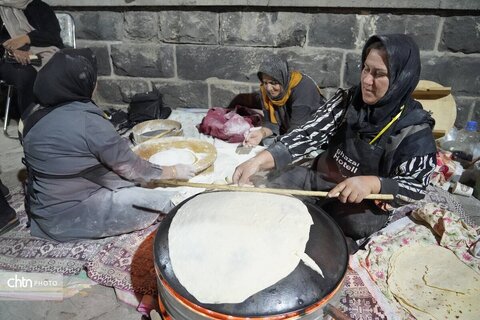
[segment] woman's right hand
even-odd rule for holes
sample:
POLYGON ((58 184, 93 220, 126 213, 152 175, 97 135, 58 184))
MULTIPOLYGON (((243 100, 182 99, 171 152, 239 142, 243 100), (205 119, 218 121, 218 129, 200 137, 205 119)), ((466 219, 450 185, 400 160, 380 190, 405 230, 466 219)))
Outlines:
POLYGON ((270 129, 263 127, 254 127, 256 128, 251 128, 247 133, 244 140, 243 144, 247 146, 255 146, 259 145, 264 138, 271 135, 272 133, 270 129))
POLYGON ((274 168, 275 164, 274 159, 271 153, 267 151, 262 151, 261 153, 237 166, 234 173, 232 177, 233 183, 241 185, 252 184, 250 177, 262 170, 266 170, 274 168))
POLYGON ((160 177, 161 180, 175 179, 178 180, 188 180, 194 177, 195 175, 195 169, 193 165, 181 164, 176 164, 178 165, 170 166, 163 166, 162 169, 162 173, 160 177))

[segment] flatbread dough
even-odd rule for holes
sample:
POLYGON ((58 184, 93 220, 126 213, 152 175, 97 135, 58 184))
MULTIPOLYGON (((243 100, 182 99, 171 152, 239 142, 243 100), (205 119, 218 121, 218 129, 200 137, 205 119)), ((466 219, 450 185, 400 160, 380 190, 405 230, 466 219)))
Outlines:
MULTIPOLYGON (((168 234, 169 252, 173 270, 177 278, 187 291, 202 303, 210 304, 229 303, 241 303, 254 294, 272 285, 289 275, 297 266, 302 256, 306 256, 305 250, 313 220, 304 204, 299 200, 293 197, 263 193, 247 192, 217 192, 201 194, 184 204, 177 212, 171 223, 168 234)), ((310 258, 309 266, 315 265, 321 273, 320 267, 310 258)))
POLYGON ((437 245, 426 246, 418 245, 411 245, 401 249, 394 254, 390 260, 388 274, 388 287, 397 300, 418 319, 478 319, 480 312, 480 307, 478 300, 480 293, 480 275, 459 260, 454 253, 447 249, 437 245))
POLYGON ((149 158, 149 162, 162 166, 170 166, 178 164, 185 164, 192 165, 196 162, 197 158, 191 150, 187 149, 183 149, 171 148, 173 149, 164 150, 154 154, 149 158))

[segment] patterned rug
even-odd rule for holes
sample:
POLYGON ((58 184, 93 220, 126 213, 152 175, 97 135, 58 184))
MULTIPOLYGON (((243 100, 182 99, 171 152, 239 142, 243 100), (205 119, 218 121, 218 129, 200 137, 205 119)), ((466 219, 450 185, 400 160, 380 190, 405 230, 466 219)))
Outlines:
MULTIPOLYGON (((21 222, 18 227, 4 235, 0 236, 0 269, 14 271, 60 273, 66 275, 78 274, 81 270, 86 269, 88 276, 96 282, 102 285, 140 294, 155 296, 157 292, 153 258, 153 242, 156 229, 158 225, 154 225, 144 230, 120 236, 97 240, 60 243, 30 236, 26 223, 27 219, 23 203, 24 195, 19 188, 12 193, 11 205, 16 210, 21 222)), ((387 319, 386 314, 372 294, 371 288, 367 287, 357 272, 348 268, 345 280, 345 284, 339 295, 338 307, 352 319, 387 319)), ((413 209, 426 203, 434 203, 446 209, 453 210, 468 223, 471 223, 460 204, 447 192, 439 188, 429 187, 426 197, 419 205, 403 207, 395 213, 394 220, 403 217, 413 209)))
POLYGON ((4 270, 22 272, 44 272, 68 275, 74 275, 79 273, 83 269, 86 262, 91 260, 110 239, 105 239, 93 241, 79 241, 64 243, 60 243, 40 238, 32 237, 27 226, 27 217, 24 206, 24 195, 21 189, 12 190, 12 198, 10 201, 11 206, 16 210, 20 225, 0 237, 0 269, 4 270))
POLYGON ((89 277, 100 284, 142 294, 152 294, 156 293, 155 275, 153 265, 153 252, 152 248, 154 233, 156 226, 152 226, 144 230, 120 236, 96 240, 86 240, 61 243, 31 236, 27 224, 27 217, 24 206, 24 196, 22 189, 12 190, 12 197, 9 203, 16 211, 21 224, 0 237, 0 270, 20 272, 42 272, 67 275, 75 275, 86 269, 89 277))

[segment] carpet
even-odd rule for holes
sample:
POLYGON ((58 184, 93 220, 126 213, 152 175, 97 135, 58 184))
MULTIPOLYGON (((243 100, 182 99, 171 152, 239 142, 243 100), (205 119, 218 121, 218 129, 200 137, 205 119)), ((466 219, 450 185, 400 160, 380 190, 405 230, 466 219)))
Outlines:
POLYGON ((27 217, 24 206, 24 194, 20 187, 11 191, 12 195, 10 202, 11 206, 16 210, 20 223, 17 227, 0 237, 0 269, 4 270, 20 272, 42 272, 69 275, 74 275, 79 273, 83 269, 86 262, 92 260, 104 245, 111 240, 106 239, 91 241, 77 241, 65 243, 60 243, 41 238, 32 237, 27 226, 27 217))

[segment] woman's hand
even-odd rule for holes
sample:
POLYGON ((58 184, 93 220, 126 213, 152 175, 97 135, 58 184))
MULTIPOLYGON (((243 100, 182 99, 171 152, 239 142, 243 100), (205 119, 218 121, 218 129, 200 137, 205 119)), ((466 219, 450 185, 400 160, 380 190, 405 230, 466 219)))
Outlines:
POLYGON ((267 137, 273 134, 273 132, 269 129, 264 127, 260 127, 258 128, 251 128, 246 135, 243 144, 247 146, 254 146, 259 145, 263 138, 267 137))
POLYGON ((350 203, 360 203, 367 195, 372 194, 379 193, 381 188, 381 183, 379 177, 375 176, 354 176, 346 179, 338 184, 332 189, 329 191, 327 196, 331 198, 338 197, 339 201, 343 203, 349 202, 350 203))
POLYGON ((30 57, 30 52, 18 50, 14 50, 13 53, 13 55, 17 62, 23 65, 27 65, 31 64, 30 57))
POLYGON ((261 153, 241 164, 236 168, 232 178, 233 183, 241 185, 252 184, 250 177, 262 170, 270 169, 274 167, 274 161, 273 157, 270 152, 266 151, 262 151, 261 153))
POLYGON ((30 44, 30 39, 28 35, 23 35, 18 37, 10 39, 4 42, 3 45, 4 48, 9 51, 13 51, 18 49, 24 46, 25 45, 30 44))
POLYGON ((176 164, 178 165, 170 166, 163 166, 162 169, 162 173, 160 179, 163 180, 171 179, 182 180, 188 180, 194 177, 195 175, 195 169, 192 165, 180 164, 176 164))

